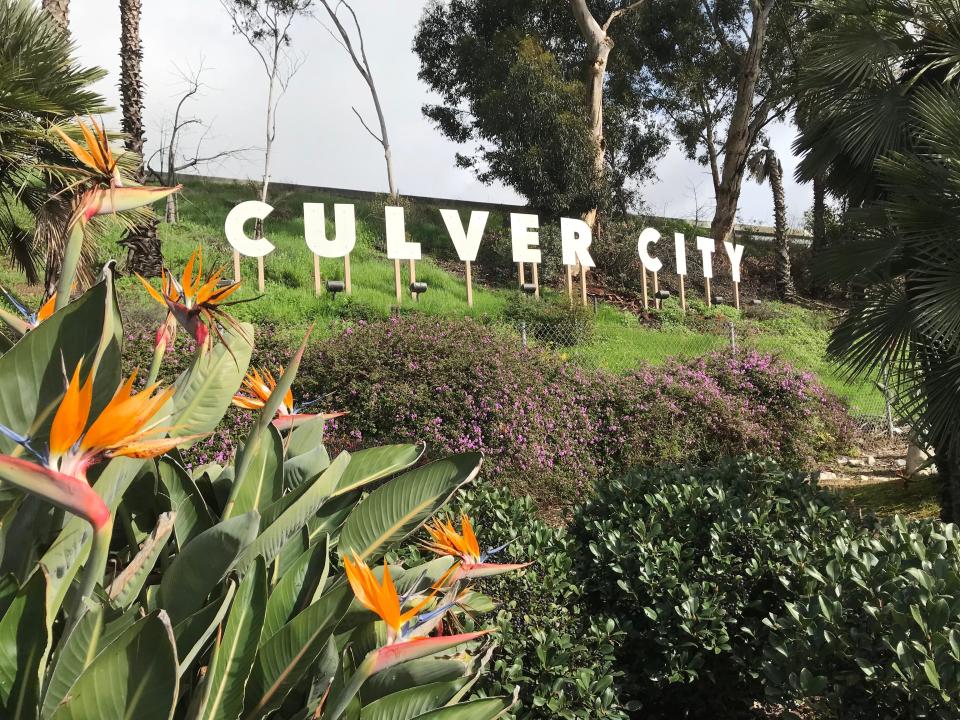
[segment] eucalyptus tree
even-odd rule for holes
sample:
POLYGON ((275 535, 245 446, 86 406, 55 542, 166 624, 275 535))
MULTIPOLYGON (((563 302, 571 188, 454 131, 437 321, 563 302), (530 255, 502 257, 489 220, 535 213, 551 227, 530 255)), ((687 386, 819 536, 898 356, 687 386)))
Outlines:
POLYGON ((716 205, 710 233, 718 242, 731 239, 743 182, 751 153, 767 125, 787 117, 795 103, 794 80, 804 41, 801 5, 791 0, 678 0, 652 3, 647 11, 630 18, 631 29, 644 41, 630 45, 634 64, 644 69, 638 77, 648 106, 667 117, 671 130, 689 156, 710 167, 716 205))
POLYGON ((453 141, 474 146, 456 157, 459 165, 471 169, 482 182, 499 181, 511 187, 541 210, 554 214, 572 211, 593 220, 598 207, 613 205, 623 210, 634 203, 634 186, 653 175, 653 162, 665 150, 664 136, 642 104, 640 91, 634 81, 636 68, 628 64, 629 55, 613 48, 643 41, 633 35, 627 20, 646 11, 643 3, 608 0, 587 3, 580 0, 451 0, 427 5, 413 44, 421 63, 420 78, 440 96, 440 103, 424 106, 424 113, 453 141))
MULTIPOLYGON (((267 94, 265 112, 265 137, 263 171, 261 185, 260 200, 265 203, 268 198, 273 147, 277 133, 277 108, 290 83, 303 64, 303 57, 292 52, 292 27, 296 18, 309 13, 314 0, 220 0, 229 17, 235 33, 241 36, 255 52, 263 67, 267 80, 267 94)), ((258 221, 258 234, 261 229, 258 221)))
POLYGON ((933 446, 942 485, 942 518, 960 522, 960 235, 956 222, 960 209, 960 6, 955 2, 904 0, 820 0, 813 4, 811 48, 801 80, 804 103, 812 110, 795 145, 803 156, 797 172, 802 180, 823 173, 828 189, 850 208, 848 239, 827 251, 824 264, 832 278, 854 287, 852 304, 832 337, 829 348, 855 376, 888 375, 901 413, 919 439, 933 446))

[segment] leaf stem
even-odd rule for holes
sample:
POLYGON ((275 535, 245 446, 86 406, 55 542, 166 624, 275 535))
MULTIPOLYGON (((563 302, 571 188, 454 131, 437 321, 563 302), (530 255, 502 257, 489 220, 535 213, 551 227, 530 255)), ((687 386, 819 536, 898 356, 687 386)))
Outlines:
POLYGON ((69 303, 72 290, 77 273, 85 234, 85 222, 81 219, 76 221, 71 229, 64 252, 60 275, 57 287, 57 296, 54 310, 59 311, 69 303))
POLYGON ((82 571, 79 588, 70 613, 66 633, 69 633, 79 620, 83 613, 85 601, 93 592, 98 581, 102 581, 104 576, 108 559, 113 527, 113 516, 111 515, 108 521, 98 528, 93 526, 93 534, 91 550, 82 571))

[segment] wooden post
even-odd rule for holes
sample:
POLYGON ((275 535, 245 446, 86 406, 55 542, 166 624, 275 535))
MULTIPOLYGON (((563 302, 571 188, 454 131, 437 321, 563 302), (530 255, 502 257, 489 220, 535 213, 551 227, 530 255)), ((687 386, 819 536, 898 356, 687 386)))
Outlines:
POLYGON ((661 302, 658 296, 659 290, 658 273, 654 271, 653 276, 653 280, 654 300, 656 309, 660 310, 661 306, 661 302))
POLYGON ((685 278, 683 275, 679 275, 679 281, 680 299, 682 310, 685 315, 687 308, 685 293, 685 278))
POLYGON ((465 265, 466 281, 466 294, 468 307, 473 307, 472 269, 472 265, 470 261, 466 261, 465 265))
POLYGON ((588 303, 587 296, 587 285, 586 281, 587 267, 581 264, 580 280, 581 282, 581 297, 583 306, 586 307, 588 303))
POLYGON ((735 281, 734 286, 734 295, 735 307, 738 311, 740 308, 740 298, 739 283, 735 281))
POLYGON ((257 257, 258 271, 258 287, 260 292, 263 293, 265 288, 265 276, 264 257, 257 257))
POLYGON ((711 284, 710 278, 705 278, 706 304, 708 308, 712 307, 712 303, 711 284))
POLYGON ((535 287, 535 296, 538 300, 540 297, 539 277, 538 272, 538 263, 532 263, 532 281, 535 287))
POLYGON ((648 308, 648 296, 647 273, 644 266, 642 269, 642 297, 643 305, 645 312, 648 308))
POLYGON ((568 265, 565 266, 566 272, 566 284, 568 297, 571 305, 573 304, 573 293, 572 270, 572 266, 568 265))
POLYGON ((525 283, 525 268, 524 263, 521 262, 517 264, 518 268, 518 276, 519 280, 518 283, 518 287, 522 290, 523 286, 525 283))
MULTIPOLYGON (((411 259, 409 262, 409 270, 411 288, 416 281, 416 271, 415 260, 411 259)), ((416 295, 411 289, 411 298, 417 299, 416 295)))
POLYGON ((320 259, 318 255, 314 254, 314 271, 315 289, 315 293, 318 297, 321 293, 322 286, 320 274, 320 259))
POLYGON ((241 282, 241 257, 239 251, 234 251, 233 256, 234 282, 241 282))
POLYGON ((351 264, 349 253, 344 256, 344 273, 345 291, 348 296, 352 294, 351 264))
POLYGON ((395 278, 396 301, 398 306, 402 303, 401 267, 401 261, 397 259, 394 260, 395 278))

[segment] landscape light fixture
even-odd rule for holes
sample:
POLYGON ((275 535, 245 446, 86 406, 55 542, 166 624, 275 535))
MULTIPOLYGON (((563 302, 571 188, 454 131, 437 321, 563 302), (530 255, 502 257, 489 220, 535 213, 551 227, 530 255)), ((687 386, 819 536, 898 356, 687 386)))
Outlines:
POLYGON ((412 282, 409 287, 410 291, 414 296, 418 302, 421 294, 427 292, 428 288, 428 284, 425 282, 418 281, 416 282, 412 282))
POLYGON ((662 301, 667 300, 671 298, 671 291, 664 289, 662 289, 655 293, 655 299, 662 301))
POLYGON ((531 296, 535 294, 537 290, 537 285, 534 283, 523 283, 521 286, 521 290, 525 295, 531 296))
POLYGON ((759 306, 762 305, 762 300, 758 298, 756 298, 751 301, 751 305, 755 306, 759 306))
POLYGON ((712 297, 712 304, 717 305, 723 305, 725 301, 724 297, 716 295, 712 297))
POLYGON ((326 283, 326 290, 332 295, 332 299, 335 300, 337 293, 344 292, 345 290, 345 281, 329 280, 326 283))

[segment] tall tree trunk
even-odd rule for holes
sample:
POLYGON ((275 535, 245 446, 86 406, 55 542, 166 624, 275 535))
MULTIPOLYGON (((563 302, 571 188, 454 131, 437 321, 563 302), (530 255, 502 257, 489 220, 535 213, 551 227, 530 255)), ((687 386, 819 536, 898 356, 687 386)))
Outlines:
POLYGON ((781 299, 789 298, 795 294, 791 271, 791 260, 787 229, 786 209, 782 165, 771 149, 767 154, 768 174, 773 195, 775 222, 776 276, 777 290, 781 299))
MULTIPOLYGON (((278 60, 279 46, 275 46, 275 51, 273 57, 272 71, 269 77, 266 119, 264 158, 263 174, 261 184, 260 201, 264 203, 268 201, 271 177, 270 170, 273 144, 276 132, 276 120, 275 115, 276 109, 274 101, 279 70, 278 60)), ((263 223, 262 219, 257 219, 255 225, 255 238, 263 238, 263 223)))
POLYGON ((48 12, 57 25, 65 32, 69 32, 69 0, 42 0, 42 6, 44 10, 48 12))
MULTIPOLYGON (((602 184, 606 173, 606 162, 603 120, 604 85, 608 60, 615 43, 605 29, 598 24, 587 6, 585 0, 571 0, 572 11, 588 47, 587 65, 587 99, 589 119, 589 128, 593 151, 592 161, 595 187, 599 188, 602 184)), ((598 211, 596 207, 584 214, 584 220, 592 227, 596 226, 598 211)))
POLYGON ((750 41, 740 66, 736 98, 724 148, 724 160, 720 183, 716 193, 716 210, 711 226, 711 235, 718 242, 729 241, 732 236, 747 160, 766 117, 766 111, 761 109, 755 114, 754 103, 770 14, 776 0, 753 0, 753 16, 750 41))
MULTIPOLYGON (((140 38, 141 0, 120 0, 121 28, 121 77, 120 86, 122 106, 122 127, 127 136, 126 148, 140 157, 135 179, 140 183, 145 183, 145 169, 143 161, 143 151, 145 139, 143 121, 142 44, 140 38)), ((156 220, 152 219, 143 225, 132 229, 121 243, 128 248, 127 266, 129 271, 138 273, 146 277, 158 277, 162 271, 163 261, 156 220)))

